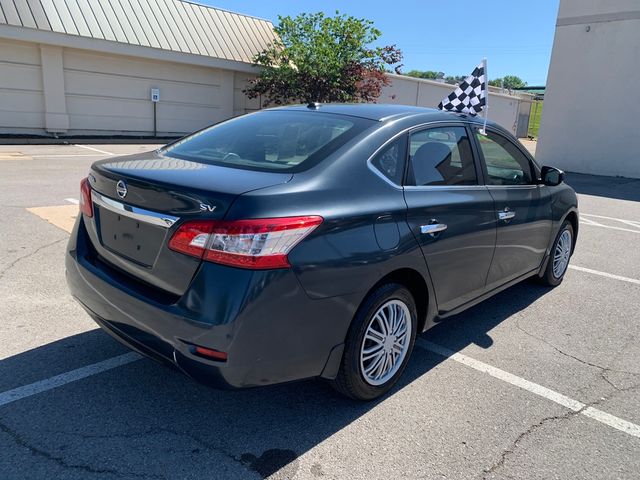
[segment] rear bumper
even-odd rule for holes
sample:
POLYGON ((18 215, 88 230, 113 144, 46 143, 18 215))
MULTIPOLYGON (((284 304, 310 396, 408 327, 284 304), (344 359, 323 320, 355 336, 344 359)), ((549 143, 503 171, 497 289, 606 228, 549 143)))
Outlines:
POLYGON ((313 300, 308 297, 291 270, 250 271, 209 263, 202 264, 186 292, 178 298, 154 291, 100 261, 90 244, 80 215, 72 233, 66 256, 66 276, 71 293, 103 329, 128 347, 156 360, 172 365, 199 381, 216 386, 237 388, 272 384, 320 376, 331 378, 336 374, 348 328, 360 298, 341 297, 313 300), (226 352, 228 356, 226 363, 196 356, 195 345, 226 352))

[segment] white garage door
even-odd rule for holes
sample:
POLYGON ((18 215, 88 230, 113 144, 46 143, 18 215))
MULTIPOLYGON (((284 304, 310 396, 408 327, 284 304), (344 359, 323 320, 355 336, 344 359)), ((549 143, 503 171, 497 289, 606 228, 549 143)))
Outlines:
POLYGON ((25 43, 0 40, 0 131, 13 134, 40 133, 44 125, 44 104, 40 52, 38 45, 25 43))
POLYGON ((63 57, 67 112, 69 116, 69 134, 133 134, 148 135, 153 134, 153 105, 150 99, 150 88, 160 88, 160 101, 157 105, 157 131, 159 135, 167 135, 188 133, 228 117, 232 113, 222 106, 232 99, 222 99, 222 70, 173 63, 145 60, 140 58, 103 54, 80 50, 65 49, 63 57))

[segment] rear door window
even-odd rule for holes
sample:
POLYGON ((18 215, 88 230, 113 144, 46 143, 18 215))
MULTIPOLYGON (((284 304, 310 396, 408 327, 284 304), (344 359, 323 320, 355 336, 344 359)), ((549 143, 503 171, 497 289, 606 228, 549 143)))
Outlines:
POLYGON ((366 119, 315 112, 283 111, 258 112, 223 122, 196 133, 166 147, 163 151, 168 156, 210 164, 256 170, 289 172, 303 170, 320 161, 376 122, 366 119))
POLYGON ((417 186, 432 186, 477 185, 478 181, 470 142, 466 129, 462 126, 445 126, 431 128, 411 133, 410 139, 409 165, 407 177, 407 184, 417 186))

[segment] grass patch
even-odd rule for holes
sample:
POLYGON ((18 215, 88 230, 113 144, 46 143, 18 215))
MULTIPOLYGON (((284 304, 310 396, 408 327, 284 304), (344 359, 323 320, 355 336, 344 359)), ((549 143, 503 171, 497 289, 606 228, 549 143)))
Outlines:
POLYGON ((531 111, 528 132, 528 136, 532 137, 537 138, 539 129, 543 105, 543 101, 534 101, 531 106, 531 111))

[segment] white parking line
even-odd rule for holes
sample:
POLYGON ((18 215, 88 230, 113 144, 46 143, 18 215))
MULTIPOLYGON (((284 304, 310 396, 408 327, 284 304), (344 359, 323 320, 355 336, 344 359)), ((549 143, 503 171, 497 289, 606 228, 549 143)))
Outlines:
MULTIPOLYGON (((476 370, 558 404, 632 436, 640 438, 640 426, 583 403, 550 389, 485 363, 421 338, 416 338, 416 345, 423 349, 451 359, 476 370)), ((0 393, 0 406, 6 405, 19 400, 48 391, 79 380, 134 362, 142 358, 139 354, 132 352, 83 367, 40 381, 0 393)))
POLYGON ((143 358, 135 352, 131 352, 116 357, 63 373, 53 377, 7 391, 0 393, 0 406, 8 404, 61 386, 128 364, 143 358))
POLYGON ((586 416, 606 425, 640 439, 640 426, 593 407, 589 407, 585 404, 541 385, 534 383, 505 371, 421 338, 416 339, 416 345, 426 350, 456 361, 469 367, 527 391, 563 406, 573 411, 586 416))
POLYGON ((74 198, 66 198, 65 201, 69 202, 69 203, 77 205, 79 204, 79 200, 74 198))
POLYGON ((640 280, 632 278, 622 276, 600 271, 578 266, 570 265, 568 268, 574 270, 592 274, 597 275, 604 277, 626 282, 634 284, 640 285, 640 280))
POLYGON ((86 145, 74 144, 74 146, 90 150, 98 152, 103 154, 110 155, 114 155, 113 153, 109 152, 99 149, 92 147, 86 145))
POLYGON ((580 219, 580 225, 588 225, 603 226, 603 225, 593 220, 590 220, 586 218, 582 217, 580 219))
POLYGON ((604 219, 618 221, 624 223, 629 224, 640 227, 640 221, 635 221, 606 216, 592 214, 580 213, 581 217, 585 216, 590 217, 604 219))
POLYGON ((622 219, 618 218, 592 214, 581 213, 580 222, 580 226, 594 226, 613 230, 629 232, 636 233, 640 233, 640 222, 636 221, 622 219), (587 217, 602 219, 618 222, 626 226, 636 227, 638 229, 631 229, 617 226, 609 225, 605 225, 587 217))
POLYGON ((580 226, 593 226, 601 228, 609 229, 613 230, 629 232, 636 233, 640 234, 640 230, 636 230, 620 227, 605 225, 595 222, 592 221, 586 222, 583 220, 580 221, 580 226))
POLYGON ((622 223, 631 226, 636 227, 640 229, 640 222, 628 220, 618 220, 622 223))
POLYGON ((42 155, 33 155, 30 157, 35 158, 64 158, 87 157, 104 157, 104 154, 100 154, 96 153, 94 154, 64 154, 42 155))

